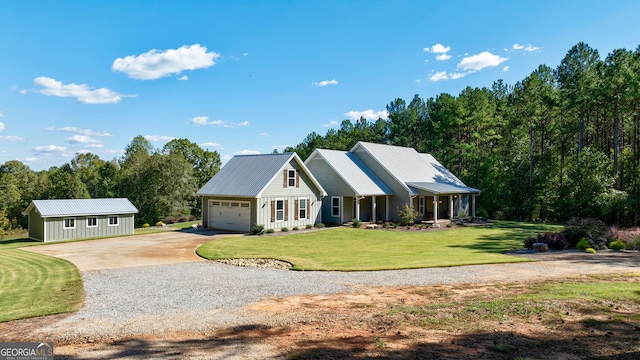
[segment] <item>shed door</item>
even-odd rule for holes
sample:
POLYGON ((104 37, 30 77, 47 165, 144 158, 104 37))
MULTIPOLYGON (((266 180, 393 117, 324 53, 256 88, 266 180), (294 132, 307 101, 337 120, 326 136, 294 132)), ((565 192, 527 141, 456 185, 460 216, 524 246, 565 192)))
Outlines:
POLYGON ((250 202, 222 200, 210 200, 209 223, 210 227, 237 231, 246 232, 250 230, 250 202))

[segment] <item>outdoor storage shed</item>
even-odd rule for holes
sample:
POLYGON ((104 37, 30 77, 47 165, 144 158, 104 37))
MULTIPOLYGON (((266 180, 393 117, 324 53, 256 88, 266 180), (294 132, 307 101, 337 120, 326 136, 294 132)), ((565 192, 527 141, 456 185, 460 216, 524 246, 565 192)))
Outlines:
POLYGON ((130 234, 134 234, 134 214, 139 211, 127 198, 114 198, 112 199, 70 199, 48 200, 33 200, 22 215, 28 215, 28 226, 29 238, 40 241, 54 241, 130 234))

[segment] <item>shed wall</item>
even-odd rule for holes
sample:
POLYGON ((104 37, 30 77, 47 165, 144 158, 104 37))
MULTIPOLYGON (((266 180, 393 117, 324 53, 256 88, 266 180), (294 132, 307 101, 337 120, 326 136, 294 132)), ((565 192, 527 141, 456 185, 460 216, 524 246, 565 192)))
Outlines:
POLYGON ((98 216, 62 217, 60 218, 44 218, 45 227, 46 241, 54 241, 109 236, 125 235, 134 233, 134 214, 122 214, 110 216, 118 216, 118 226, 109 226, 108 221, 109 216, 102 215, 98 216), (64 229, 64 219, 75 218, 75 228, 71 229, 64 229), (87 227, 87 218, 93 218, 97 218, 97 227, 87 227))

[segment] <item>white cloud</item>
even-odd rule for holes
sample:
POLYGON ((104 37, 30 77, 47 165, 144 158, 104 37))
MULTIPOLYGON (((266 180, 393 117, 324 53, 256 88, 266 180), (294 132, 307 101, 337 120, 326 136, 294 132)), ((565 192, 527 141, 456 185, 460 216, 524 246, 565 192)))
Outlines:
POLYGON ((447 80, 448 78, 446 71, 442 71, 440 72, 436 72, 435 74, 431 75, 429 79, 432 81, 436 82, 442 80, 447 80))
POLYGON ((318 82, 313 82, 312 85, 317 86, 323 87, 329 85, 338 85, 339 83, 337 80, 333 79, 331 80, 326 80, 318 82))
POLYGON ((176 138, 175 137, 167 136, 146 135, 144 135, 144 138, 152 142, 167 141, 167 142, 172 140, 176 138))
POLYGON ((335 121, 336 120, 332 120, 327 123, 328 124, 323 124, 322 127, 333 127, 339 125, 339 122, 335 121))
POLYGON ((91 143, 89 144, 85 144, 85 148, 90 149, 102 149, 104 146, 104 144, 100 143, 91 143))
POLYGON ((423 50, 426 52, 441 54, 443 54, 449 52, 451 48, 450 46, 445 46, 441 44, 438 43, 429 48, 424 48, 423 50))
POLYGON ((290 147, 290 145, 286 144, 284 145, 276 145, 272 146, 273 149, 277 149, 282 150, 288 147, 290 147))
POLYGON ((23 95, 27 94, 28 91, 23 89, 24 90, 20 90, 19 93, 23 95))
POLYGON ((245 52, 241 54, 246 57, 247 56, 250 54, 248 52, 245 52))
POLYGON ((38 153, 45 154, 62 154, 66 153, 67 149, 67 148, 63 146, 48 145, 46 146, 37 146, 33 149, 38 153))
POLYGON ((504 66, 502 70, 504 72, 505 72, 509 71, 510 67, 508 66, 504 66))
POLYGON ((446 54, 443 53, 436 56, 436 60, 440 61, 444 61, 448 60, 453 56, 446 54))
POLYGON ((88 104, 114 104, 120 102, 123 97, 134 97, 137 95, 127 95, 118 93, 106 88, 92 89, 87 84, 80 84, 80 85, 73 83, 65 85, 60 81, 47 77, 38 77, 33 80, 35 84, 44 88, 39 92, 45 95, 61 97, 75 97, 79 103, 88 104))
POLYGON ((448 76, 452 79, 459 79, 464 77, 467 75, 464 73, 449 73, 448 76))
POLYGON ((363 117, 368 120, 376 120, 379 118, 386 119, 388 118, 388 114, 387 110, 377 111, 370 109, 363 111, 350 111, 344 114, 344 115, 353 120, 357 120, 363 117))
POLYGON ((256 150, 251 150, 245 149, 234 153, 234 155, 251 155, 260 154, 260 152, 256 150))
POLYGON ((0 132, 2 132, 5 128, 5 124, 2 122, 0 122, 0 132))
POLYGON ((258 135, 262 137, 269 138, 270 136, 270 134, 268 133, 261 133, 258 135))
POLYGON ((29 157, 24 160, 27 162, 35 162, 39 160, 38 158, 34 157, 29 157))
POLYGON ((0 136, 0 140, 13 141, 21 141, 25 139, 23 137, 15 136, 0 136))
POLYGON ((103 142, 96 139, 86 135, 75 135, 66 139, 65 138, 65 142, 72 144, 78 144, 76 143, 87 144, 100 144, 103 142))
POLYGON ((206 116, 200 116, 192 118, 190 122, 197 126, 201 126, 212 125, 226 128, 241 127, 245 127, 250 125, 250 121, 244 121, 239 123, 235 123, 229 122, 225 120, 217 120, 209 121, 209 118, 206 116))
POLYGON ((478 71, 484 68, 489 67, 494 67, 499 65, 508 59, 490 53, 485 51, 485 52, 467 57, 463 58, 456 67, 466 71, 478 71))
POLYGON ((245 121, 241 122, 233 125, 236 126, 245 127, 250 125, 250 122, 248 121, 245 121))
POLYGON ((515 44, 511 47, 515 50, 524 50, 528 52, 533 52, 538 51, 542 49, 541 47, 537 47, 530 44, 525 45, 527 46, 516 44, 515 44))
POLYGON ((221 144, 216 143, 212 142, 205 142, 200 144, 199 145, 199 146, 204 147, 218 148, 218 149, 222 150, 224 149, 221 144))
POLYGON ((413 81, 416 83, 421 83, 421 79, 417 79, 413 81))
POLYGON ((110 136, 114 136, 110 133, 105 131, 96 131, 88 129, 84 129, 75 127, 68 127, 56 128, 52 126, 44 129, 47 131, 56 131, 74 133, 82 135, 91 136, 103 136, 101 137, 110 136))
POLYGON ((184 81, 188 80, 188 76, 184 75, 180 77, 179 76, 178 80, 183 81, 184 81))
POLYGON ((183 46, 177 49, 171 49, 160 51, 153 49, 137 56, 132 55, 114 60, 112 67, 112 71, 122 72, 126 73, 130 78, 145 80, 151 80, 160 78, 186 70, 193 70, 207 68, 216 64, 214 60, 221 56, 214 52, 207 52, 207 47, 197 44, 187 46, 183 46))
POLYGON ((5 115, 1 110, 0 112, 0 118, 4 118, 5 116, 5 115))

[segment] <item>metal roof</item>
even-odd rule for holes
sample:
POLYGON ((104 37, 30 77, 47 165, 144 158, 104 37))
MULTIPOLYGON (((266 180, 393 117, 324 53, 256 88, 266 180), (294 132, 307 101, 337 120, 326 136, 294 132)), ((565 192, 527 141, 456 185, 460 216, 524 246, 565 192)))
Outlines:
POLYGON ((112 215, 138 213, 138 209, 126 198, 110 198, 108 199, 67 199, 45 200, 34 200, 25 211, 27 214, 34 206, 42 217, 82 216, 89 215, 112 215))
POLYGON ((295 153, 284 153, 280 154, 236 155, 225 164, 218 173, 213 176, 196 194, 200 196, 210 195, 227 196, 252 197, 259 197, 264 189, 275 177, 279 175, 286 165, 293 159, 297 162, 318 188, 323 196, 326 194, 324 190, 295 153))
POLYGON ((326 162, 346 183, 358 196, 392 195, 393 193, 382 181, 353 154, 348 152, 322 149, 316 149, 312 155, 305 162, 306 165, 315 156, 321 156, 326 162))
POLYGON ((408 183, 433 183, 446 184, 466 188, 466 185, 441 164, 431 155, 418 152, 413 148, 363 142, 358 142, 349 152, 355 153, 360 148, 367 152, 401 184, 411 192, 415 193, 415 190, 409 188, 408 183))
POLYGON ((426 182, 411 182, 406 184, 410 187, 421 190, 425 190, 436 195, 441 194, 479 194, 480 190, 473 188, 465 186, 456 185, 444 183, 426 182))

